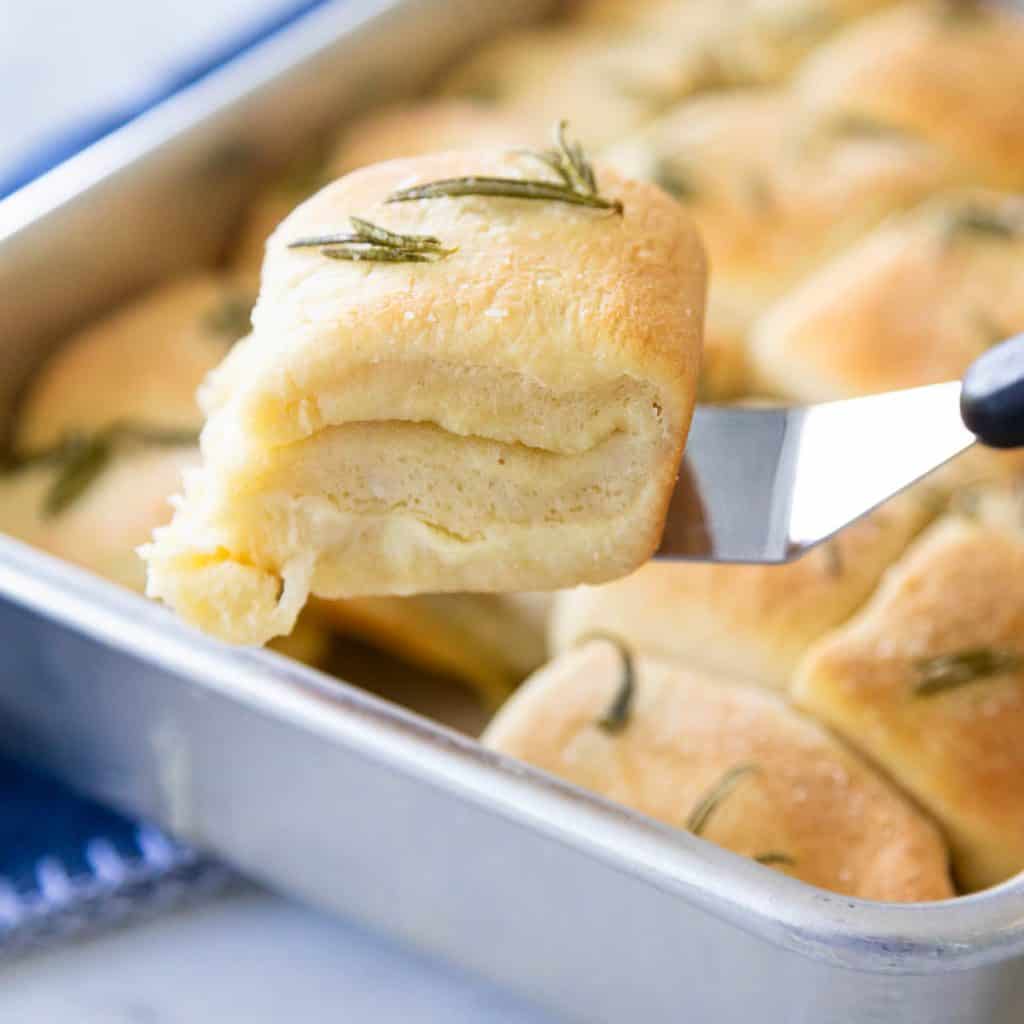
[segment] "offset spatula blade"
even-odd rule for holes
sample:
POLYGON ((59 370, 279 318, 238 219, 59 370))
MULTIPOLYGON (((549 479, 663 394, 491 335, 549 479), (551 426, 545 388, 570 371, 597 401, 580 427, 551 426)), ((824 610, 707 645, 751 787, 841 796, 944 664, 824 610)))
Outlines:
POLYGON ((703 406, 697 408, 657 558, 721 562, 770 563, 790 561, 970 447, 976 440, 963 424, 959 409, 961 385, 957 382, 811 406, 770 408, 703 406))

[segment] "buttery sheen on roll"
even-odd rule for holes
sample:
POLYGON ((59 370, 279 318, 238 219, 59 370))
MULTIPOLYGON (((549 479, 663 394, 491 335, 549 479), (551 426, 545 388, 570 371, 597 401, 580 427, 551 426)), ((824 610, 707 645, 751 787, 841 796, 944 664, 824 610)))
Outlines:
POLYGON ((623 212, 553 201, 474 195, 388 203, 395 190, 469 175, 551 180, 551 171, 531 155, 485 151, 441 154, 366 167, 325 188, 291 215, 270 239, 252 337, 234 354, 202 436, 203 467, 189 478, 175 520, 148 546, 149 593, 170 603, 184 618, 232 642, 261 643, 288 629, 310 593, 329 598, 431 592, 547 589, 622 576, 652 554, 659 538, 695 398, 706 273, 703 252, 688 215, 659 189, 599 169, 596 184, 623 212), (451 253, 433 262, 383 263, 333 260, 316 248, 291 248, 297 239, 352 230, 353 215, 393 232, 435 238, 451 253))

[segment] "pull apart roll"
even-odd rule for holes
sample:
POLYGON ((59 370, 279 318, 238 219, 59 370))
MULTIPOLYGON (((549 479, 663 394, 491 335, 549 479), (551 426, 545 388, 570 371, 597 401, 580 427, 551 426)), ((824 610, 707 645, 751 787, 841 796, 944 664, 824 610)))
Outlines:
POLYGON ((956 879, 968 891, 997 884, 1024 869, 1024 609, 1024 503, 1019 503, 1015 519, 981 517, 975 520, 952 516, 937 523, 892 567, 875 596, 855 618, 811 649, 796 674, 791 696, 799 706, 819 718, 875 762, 936 818, 950 842, 956 879))
POLYGON ((794 81, 794 92, 809 115, 839 123, 856 123, 878 132, 896 130, 934 142, 972 171, 972 179, 998 187, 1021 188, 1024 179, 1024 15, 1010 4, 980 0, 928 0, 903 4, 864 19, 833 38, 802 65, 794 81))
POLYGON ((549 167, 532 155, 480 151, 394 161, 355 172, 323 190, 286 220, 270 240, 253 335, 230 362, 230 379, 202 434, 204 469, 188 478, 181 509, 148 549, 149 589, 190 621, 227 639, 258 644, 288 629, 309 594, 332 598, 460 591, 491 592, 543 589, 622 576, 650 556, 658 542, 693 406, 698 368, 705 279, 704 254, 689 218, 664 192, 599 168, 594 192, 585 203, 475 195, 410 200, 396 193, 433 182, 477 176, 556 182, 549 167), (346 259, 306 240, 353 231, 361 223, 430 249, 407 262, 364 260, 365 245, 350 243, 346 259))
POLYGON ((564 651, 595 631, 618 635, 635 650, 692 668, 782 691, 790 685, 793 672, 810 643, 847 619, 870 595, 889 563, 901 553, 933 513, 928 503, 917 493, 896 498, 803 558, 782 566, 651 563, 625 579, 597 587, 582 587, 557 595, 550 632, 553 651, 564 651))
POLYGON ((595 639, 547 664, 514 694, 485 731, 483 742, 491 749, 525 761, 570 782, 806 882, 851 896, 890 901, 936 900, 952 896, 947 852, 936 826, 873 769, 814 722, 800 715, 774 695, 704 676, 664 662, 630 655, 605 639, 595 639))
POLYGON ((705 343, 704 394, 709 399, 730 398, 748 391, 747 334, 756 318, 802 277, 875 226, 890 213, 910 207, 936 188, 958 178, 959 171, 942 152, 916 138, 897 134, 869 135, 806 122, 785 92, 736 92, 704 97, 682 105, 634 137, 607 151, 605 159, 624 173, 659 184, 685 206, 700 227, 712 269, 705 343))

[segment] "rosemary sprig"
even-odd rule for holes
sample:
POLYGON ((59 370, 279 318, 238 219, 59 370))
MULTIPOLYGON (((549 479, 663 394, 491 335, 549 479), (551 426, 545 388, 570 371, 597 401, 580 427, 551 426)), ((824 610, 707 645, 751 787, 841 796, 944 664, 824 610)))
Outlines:
POLYGON ((693 173, 690 169, 682 166, 677 162, 666 158, 657 158, 651 168, 650 175, 652 181, 678 200, 682 202, 690 202, 698 199, 700 190, 693 173))
POLYGON ((759 772, 760 768, 754 763, 741 763, 728 770, 722 777, 698 802, 687 819, 686 828, 695 835, 701 836, 711 816, 721 803, 726 799, 745 776, 759 772))
POLYGON ((748 174, 745 180, 745 191, 750 204, 755 210, 762 213, 770 211, 776 205, 776 196, 772 184, 767 175, 756 172, 748 174))
POLYGON ((945 24, 953 26, 960 25, 968 25, 978 21, 987 14, 990 3, 986 0, 937 0, 937 12, 940 18, 945 24))
POLYGON ((320 249, 322 255, 331 259, 353 261, 393 262, 397 263, 412 262, 421 263, 436 262, 456 252, 457 248, 446 248, 440 240, 433 236, 404 234, 391 231, 362 218, 350 216, 350 221, 353 231, 348 233, 333 233, 296 239, 287 244, 289 248, 315 247, 320 249))
POLYGON ((995 241, 1013 241, 1020 237, 1024 230, 1024 225, 1017 223, 997 212, 972 204, 950 212, 945 221, 944 234, 948 243, 963 238, 988 239, 995 241))
POLYGON ((251 294, 240 292, 229 292, 204 314, 202 323, 206 331, 227 343, 232 344, 251 330, 251 313, 255 298, 251 294))
POLYGON ((971 319, 986 348, 990 348, 1009 338, 1013 332, 1002 327, 984 310, 976 308, 973 312, 971 319))
POLYGON ((35 466, 54 466, 57 471, 43 498, 42 515, 47 518, 57 517, 88 489, 110 464, 116 453, 127 447, 139 446, 182 447, 198 443, 198 433, 193 430, 157 427, 128 421, 118 421, 92 434, 76 431, 68 432, 51 446, 23 454, 8 454, 0 468, 1 474, 11 474, 35 466))
POLYGON ((828 121, 824 127, 829 134, 847 138, 876 139, 897 139, 907 137, 910 133, 906 128, 863 115, 850 113, 838 116, 828 121))
POLYGON ((837 538, 831 538, 822 545, 822 551, 825 562, 825 572, 829 577, 838 578, 842 576, 845 568, 845 562, 841 546, 837 538))
POLYGON ((756 855, 753 859, 762 865, 771 866, 775 865, 792 866, 796 863, 796 859, 784 852, 778 851, 769 851, 764 853, 756 855))
POLYGON ((609 633, 601 632, 592 632, 579 639, 580 644, 596 641, 608 642, 616 648, 621 660, 621 669, 620 682, 614 698, 607 709, 597 721, 598 727, 610 734, 621 732, 628 725, 632 712, 632 707, 635 694, 635 666, 633 654, 621 638, 609 633))
POLYGON ((567 122, 561 121, 556 127, 554 148, 542 151, 528 151, 528 155, 541 162, 557 176, 558 180, 542 179, 525 179, 474 175, 440 180, 396 191, 387 198, 388 203, 426 200, 444 197, 485 196, 561 202, 573 205, 609 210, 617 214, 624 212, 621 201, 607 199, 599 194, 593 169, 578 142, 570 142, 566 136, 567 122))
POLYGON ((915 696, 933 696, 988 678, 1024 670, 1024 657, 1011 651, 988 648, 973 648, 938 656, 920 659, 914 664, 919 677, 913 691, 915 696))

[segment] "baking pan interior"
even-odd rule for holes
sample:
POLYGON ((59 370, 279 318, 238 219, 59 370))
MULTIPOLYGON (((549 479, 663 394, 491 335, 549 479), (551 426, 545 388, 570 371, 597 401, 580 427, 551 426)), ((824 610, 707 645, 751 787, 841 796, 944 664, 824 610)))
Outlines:
MULTIPOLYGON (((166 791, 166 758, 122 735, 130 718, 153 729, 166 720, 171 748, 179 725, 193 721, 211 758, 219 737, 204 734, 196 707, 212 708, 226 731, 259 720, 268 752, 340 772, 344 753, 416 784, 418 804, 366 776, 364 793, 378 792, 429 830, 450 819, 479 863, 467 869, 466 893, 487 884, 486 855, 514 843, 523 873, 582 852, 586 869, 558 868, 565 887, 577 886, 582 907, 588 884, 629 877, 636 908, 657 897, 677 920, 660 924, 667 942, 689 912, 726 922, 792 953, 859 970, 906 973, 968 968, 1024 953, 1024 885, 1018 882, 940 905, 874 905, 821 892, 575 790, 532 770, 498 759, 456 735, 317 673, 264 653, 229 651, 174 623, 166 612, 0 537, 0 593, 6 596, 5 621, 22 635, 4 667, 4 683, 21 689, 0 699, 8 734, 0 743, 34 758, 67 778, 134 811, 150 812, 269 879, 329 903, 330 867, 271 857, 265 832, 246 847, 218 830, 213 817, 179 821, 166 791), (41 707, 24 674, 50 671, 60 654, 62 679, 74 663, 84 666, 79 697, 61 680, 53 684, 63 703, 56 711, 41 707), (129 785, 85 756, 117 733, 123 746, 110 748, 119 770, 132 766, 155 777, 129 785), (129 691, 122 676, 136 671, 139 685, 129 691), (30 650, 51 645, 46 665, 30 650)), ((0 414, 8 424, 26 379, 67 332, 155 281, 191 266, 216 260, 248 197, 271 173, 355 112, 416 89, 476 39, 539 12, 546 4, 417 1, 328 5, 223 70, 192 87, 0 204, 0 414)), ((239 772, 218 781, 211 809, 234 813, 239 836, 251 783, 239 772)), ((312 797, 324 780, 282 773, 312 797)), ((313 816, 287 824, 316 845, 313 816)), ((344 761, 348 779, 358 777, 357 765, 344 761)))

